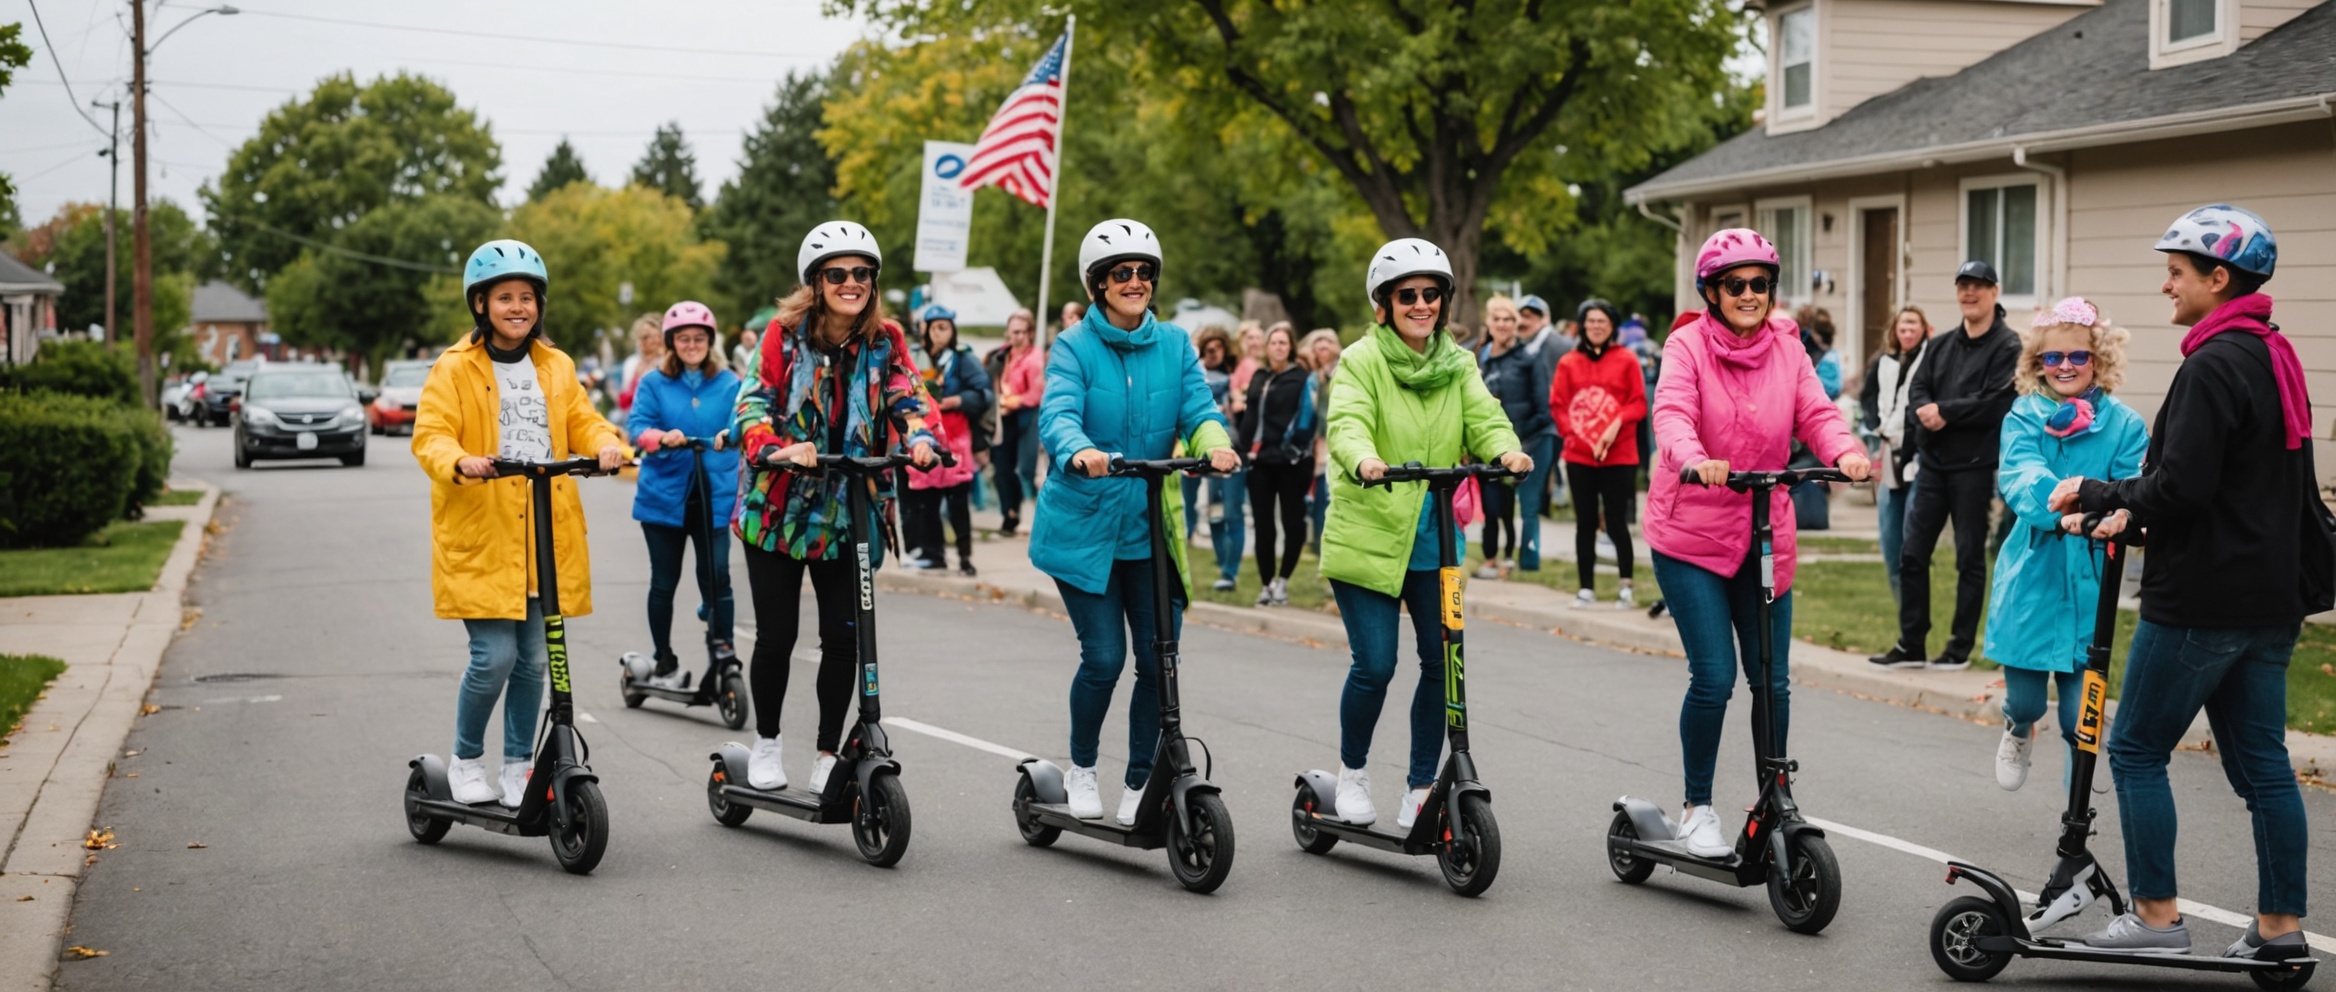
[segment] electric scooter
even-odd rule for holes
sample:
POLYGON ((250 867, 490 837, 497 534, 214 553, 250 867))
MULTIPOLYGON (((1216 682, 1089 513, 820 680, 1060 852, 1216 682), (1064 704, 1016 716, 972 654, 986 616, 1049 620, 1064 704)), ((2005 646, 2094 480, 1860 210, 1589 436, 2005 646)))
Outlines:
POLYGON ((1041 758, 1025 758, 1017 767, 1017 783, 1011 808, 1021 837, 1033 847, 1049 847, 1065 831, 1143 850, 1167 848, 1172 876, 1188 891, 1204 894, 1217 890, 1229 875, 1235 853, 1233 825, 1218 788, 1194 765, 1181 724, 1178 673, 1181 648, 1171 619, 1177 615, 1174 592, 1180 582, 1161 511, 1164 478, 1174 473, 1207 471, 1207 459, 1133 460, 1112 456, 1108 475, 1143 479, 1146 489, 1145 516, 1151 540, 1159 704, 1161 724, 1152 774, 1143 791, 1133 824, 1122 827, 1115 818, 1081 819, 1071 813, 1061 767, 1041 758))
POLYGON ((495 458, 496 477, 523 475, 529 479, 533 522, 534 562, 546 650, 550 700, 522 804, 510 810, 493 800, 473 805, 456 802, 451 795, 445 760, 431 753, 412 758, 403 804, 410 832, 420 844, 435 844, 458 822, 509 835, 528 837, 548 836, 559 864, 571 874, 586 874, 594 870, 606 850, 609 816, 594 773, 588 765, 588 747, 575 729, 564 622, 559 602, 552 516, 552 478, 565 475, 587 476, 604 474, 596 458, 574 457, 560 461, 532 462, 495 458))
MULTIPOLYGON (((879 456, 818 455, 816 469, 785 462, 764 466, 792 472, 839 472, 847 477, 850 547, 858 596, 854 625, 859 671, 855 684, 859 687, 859 719, 836 754, 837 762, 820 793, 789 789, 761 790, 749 785, 749 746, 728 742, 710 756, 713 764, 706 787, 709 810, 716 821, 726 826, 740 826, 756 808, 812 823, 849 823, 855 845, 865 861, 877 867, 891 867, 905 855, 911 834, 911 808, 881 720, 873 588, 870 480, 912 463, 908 453, 879 456)), ((954 464, 946 448, 935 448, 944 464, 954 464)))
MULTIPOLYGON (((717 705, 725 726, 734 731, 745 727, 749 714, 748 695, 740 661, 731 645, 725 643, 712 646, 707 672, 693 689, 685 672, 678 684, 662 684, 654 679, 655 658, 640 652, 627 652, 620 658, 622 699, 627 708, 638 708, 650 697, 681 703, 689 707, 717 705)), ((704 465, 704 452, 716 443, 713 438, 687 437, 683 445, 661 447, 658 454, 688 450, 694 460, 691 485, 701 503, 703 525, 706 530, 701 548, 710 548, 726 524, 714 521, 710 477, 704 465)), ((701 619, 706 607, 701 606, 701 619)))
MULTIPOLYGON (((1776 595, 1771 493, 1806 481, 1851 483, 1839 469, 1814 468, 1771 472, 1731 472, 1725 484, 1733 491, 1751 494, 1753 542, 1757 551, 1762 597, 1757 613, 1756 668, 1752 673, 1751 718, 1760 794, 1730 854, 1715 858, 1691 854, 1679 829, 1655 802, 1624 796, 1616 801, 1606 842, 1610 868, 1626 884, 1642 884, 1659 864, 1684 873, 1740 887, 1766 884, 1771 908, 1789 930, 1809 935, 1823 931, 1839 909, 1841 885, 1839 866, 1822 829, 1804 820, 1791 793, 1791 779, 1799 764, 1785 755, 1774 730, 1772 606, 1776 595)), ((1683 485, 1701 482, 1692 466, 1681 473, 1683 485)))
MULTIPOLYGON (((2248 974, 2262 989, 2278 991, 2304 988, 2314 973, 2316 960, 2308 955, 2279 959, 2116 952, 2090 948, 2074 939, 2038 936, 2037 932, 2077 915, 2098 900, 2107 900, 2112 914, 2127 913, 2126 900, 2088 847, 2097 813, 2089 803, 2103 739, 2107 681, 2126 556, 2121 540, 2102 542, 2101 586, 2092 641, 2088 647, 2066 807, 2053 870, 2032 911, 2025 906, 2013 887, 1998 875, 1968 863, 1949 861, 1946 883, 1968 880, 1986 895, 1954 898, 1936 914, 1929 934, 1933 960, 1952 979, 1973 982, 1988 980, 2003 970, 2015 956, 2248 974)), ((2090 535, 2101 519, 2097 513, 2084 519, 2082 530, 2090 535)))
POLYGON ((1477 896, 1491 887, 1500 867, 1501 843, 1488 789, 1478 781, 1469 746, 1463 660, 1463 578, 1454 544, 1459 535, 1452 501, 1460 486, 1470 478, 1500 479, 1520 475, 1498 465, 1468 465, 1435 470, 1414 462, 1388 469, 1380 479, 1363 483, 1365 488, 1415 481, 1427 481, 1436 507, 1444 668, 1444 701, 1450 753, 1408 833, 1395 833, 1346 822, 1335 815, 1337 773, 1316 769, 1298 776, 1292 811, 1292 832, 1299 847, 1310 854, 1327 854, 1340 840, 1407 855, 1434 855, 1448 885, 1461 896, 1477 896))

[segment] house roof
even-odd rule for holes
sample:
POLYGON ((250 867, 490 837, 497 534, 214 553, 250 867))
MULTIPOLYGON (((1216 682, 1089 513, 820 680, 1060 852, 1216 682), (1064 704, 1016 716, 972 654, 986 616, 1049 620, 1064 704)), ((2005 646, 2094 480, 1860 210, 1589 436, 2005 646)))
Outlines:
POLYGON ((0 253, 0 292, 17 293, 31 292, 47 295, 62 295, 63 285, 47 274, 26 265, 6 253, 0 253))
POLYGON ((265 304, 225 282, 214 280, 197 285, 192 294, 191 323, 260 323, 269 320, 265 304))
POLYGON ((2336 93, 2336 0, 2322 3, 2227 56, 2165 69, 2149 68, 2149 0, 2111 0, 1950 76, 1925 78, 1860 104, 1819 128, 1776 135, 1754 128, 1625 192, 1631 202, 1681 198, 1775 180, 1828 178, 1910 168, 1927 163, 2005 157, 2017 146, 2036 152, 2262 126, 2284 120, 2327 117, 2329 96, 2336 93))

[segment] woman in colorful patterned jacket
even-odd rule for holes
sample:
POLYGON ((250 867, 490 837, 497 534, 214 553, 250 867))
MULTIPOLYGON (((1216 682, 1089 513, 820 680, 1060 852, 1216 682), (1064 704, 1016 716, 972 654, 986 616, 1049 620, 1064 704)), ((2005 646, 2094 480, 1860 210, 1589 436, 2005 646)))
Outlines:
POLYGON ((809 789, 820 792, 835 762, 858 660, 852 624, 858 597, 851 560, 845 556, 848 484, 872 486, 873 518, 850 525, 870 529, 888 517, 892 475, 857 480, 839 474, 798 474, 773 468, 782 461, 811 467, 820 453, 875 457, 904 445, 919 468, 936 461, 935 414, 901 327, 884 316, 877 281, 882 258, 874 236, 859 224, 836 220, 807 233, 797 256, 802 285, 781 303, 770 325, 749 388, 740 394, 733 428, 749 464, 734 530, 743 544, 759 631, 750 673, 758 735, 749 762, 749 785, 766 791, 787 786, 781 762, 780 720, 799 623, 800 590, 807 571, 817 596, 821 662, 815 686, 821 713, 809 789))

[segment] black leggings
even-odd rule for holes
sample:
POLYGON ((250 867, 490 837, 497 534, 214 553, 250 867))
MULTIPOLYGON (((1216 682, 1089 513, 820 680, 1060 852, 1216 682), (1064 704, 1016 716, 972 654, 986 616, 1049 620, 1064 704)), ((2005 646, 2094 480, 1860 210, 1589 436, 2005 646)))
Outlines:
POLYGON ((905 489, 903 496, 903 511, 908 531, 907 540, 913 556, 946 565, 946 549, 942 521, 945 504, 950 528, 954 530, 960 563, 970 561, 973 539, 970 509, 971 482, 938 489, 905 489))
POLYGON ((745 552, 751 596, 756 610, 757 634, 751 669, 751 690, 758 737, 778 737, 800 619, 800 595, 805 571, 809 572, 817 602, 821 660, 815 686, 820 712, 816 749, 833 753, 839 746, 858 664, 855 625, 857 599, 851 559, 807 561, 747 544, 745 552))
POLYGON ((1580 589, 1595 589, 1596 536, 1601 520, 1615 547, 1620 577, 1625 581, 1633 578, 1634 555, 1629 528, 1631 505, 1635 501, 1637 470, 1635 463, 1600 467, 1567 462, 1565 466, 1568 483, 1572 490, 1576 525, 1575 539, 1580 589))
POLYGON ((1517 500, 1517 483, 1482 479, 1479 486, 1485 521, 1483 528, 1483 556, 1488 564, 1502 559, 1504 533, 1510 557, 1514 557, 1519 548, 1517 523, 1514 517, 1517 500))
POLYGON ((1246 486, 1257 531, 1256 548, 1261 584, 1277 578, 1287 579, 1295 572, 1309 532, 1306 496, 1314 481, 1314 460, 1309 456, 1293 463, 1254 463, 1249 470, 1246 486), (1277 540, 1277 518, 1284 556, 1277 567, 1275 552, 1277 540), (1276 500, 1279 504, 1278 516, 1275 510, 1276 500))

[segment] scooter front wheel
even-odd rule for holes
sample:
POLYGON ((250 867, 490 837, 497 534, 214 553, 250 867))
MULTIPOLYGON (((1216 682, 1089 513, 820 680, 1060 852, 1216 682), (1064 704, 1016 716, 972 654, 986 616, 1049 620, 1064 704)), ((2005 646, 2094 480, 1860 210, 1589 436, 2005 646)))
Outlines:
POLYGON ((1312 826, 1312 816, 1321 803, 1310 785, 1299 785, 1293 804, 1292 828, 1294 840, 1305 853, 1320 855, 1326 853, 1338 844, 1339 837, 1312 826))
POLYGON ((1976 944, 1981 938, 2008 936, 2009 924, 2001 908, 1991 899, 1966 895, 1951 901, 1936 914, 1930 931, 1930 948, 1934 960, 1945 974, 1956 981, 1975 982, 1986 981, 2002 971, 2013 958, 2010 953, 1981 950, 1976 944))
POLYGON ((910 839, 911 817, 907 792, 895 774, 874 774, 867 792, 858 797, 853 809, 852 832, 855 843, 863 859, 873 866, 890 868, 904 856, 910 839))
POLYGON ((709 811, 717 822, 724 826, 735 827, 745 822, 753 811, 753 807, 729 801, 723 791, 728 782, 726 764, 717 760, 710 771, 707 786, 707 798, 709 811))
POLYGON ((736 731, 745 727, 749 714, 745 681, 736 674, 729 674, 722 679, 717 700, 719 711, 727 728, 736 731))
POLYGON ((1828 926, 1839 908, 1841 885, 1838 862, 1824 838, 1803 833, 1787 842, 1788 863, 1770 865, 1767 886, 1772 908, 1788 929, 1801 934, 1817 934, 1828 926))
POLYGON ((1636 826, 1627 811, 1617 812, 1609 828, 1608 841, 1608 858, 1610 867, 1618 879, 1627 884, 1638 885, 1650 878, 1656 867, 1655 861, 1637 856, 1628 845, 1641 839, 1636 826))
POLYGON ((1458 803, 1447 805, 1442 845, 1437 850, 1438 864, 1448 885, 1459 895, 1474 897, 1489 889, 1498 873, 1501 855, 1500 835, 1490 804, 1480 793, 1460 795, 1458 803), (1452 812, 1457 807, 1458 823, 1453 822, 1452 812))
POLYGON ((1233 862, 1235 837, 1229 813, 1220 797, 1214 793, 1200 792, 1189 796, 1187 802, 1191 824, 1184 823, 1186 817, 1170 810, 1168 852, 1171 869, 1179 884, 1194 893, 1207 894, 1221 886, 1228 876, 1233 862))
POLYGON ((605 852, 608 828, 608 815, 604 800, 595 782, 584 781, 573 783, 558 790, 557 800, 565 813, 566 824, 560 824, 556 818, 550 834, 553 851, 563 869, 573 874, 589 874, 598 864, 605 852))
POLYGON ((410 773, 404 796, 404 806, 410 833, 419 843, 427 845, 435 844, 444 837, 452 825, 452 821, 430 815, 420 805, 420 801, 428 798, 427 780, 422 768, 416 767, 410 773))
POLYGON ((2314 964, 2308 961, 2291 971, 2258 971, 2250 972, 2250 976, 2259 987, 2270 992, 2290 992, 2304 988, 2311 978, 2315 968, 2314 964))
POLYGON ((634 676, 628 667, 620 672, 620 688, 622 701, 627 709, 639 708, 647 698, 645 694, 634 689, 634 676))

